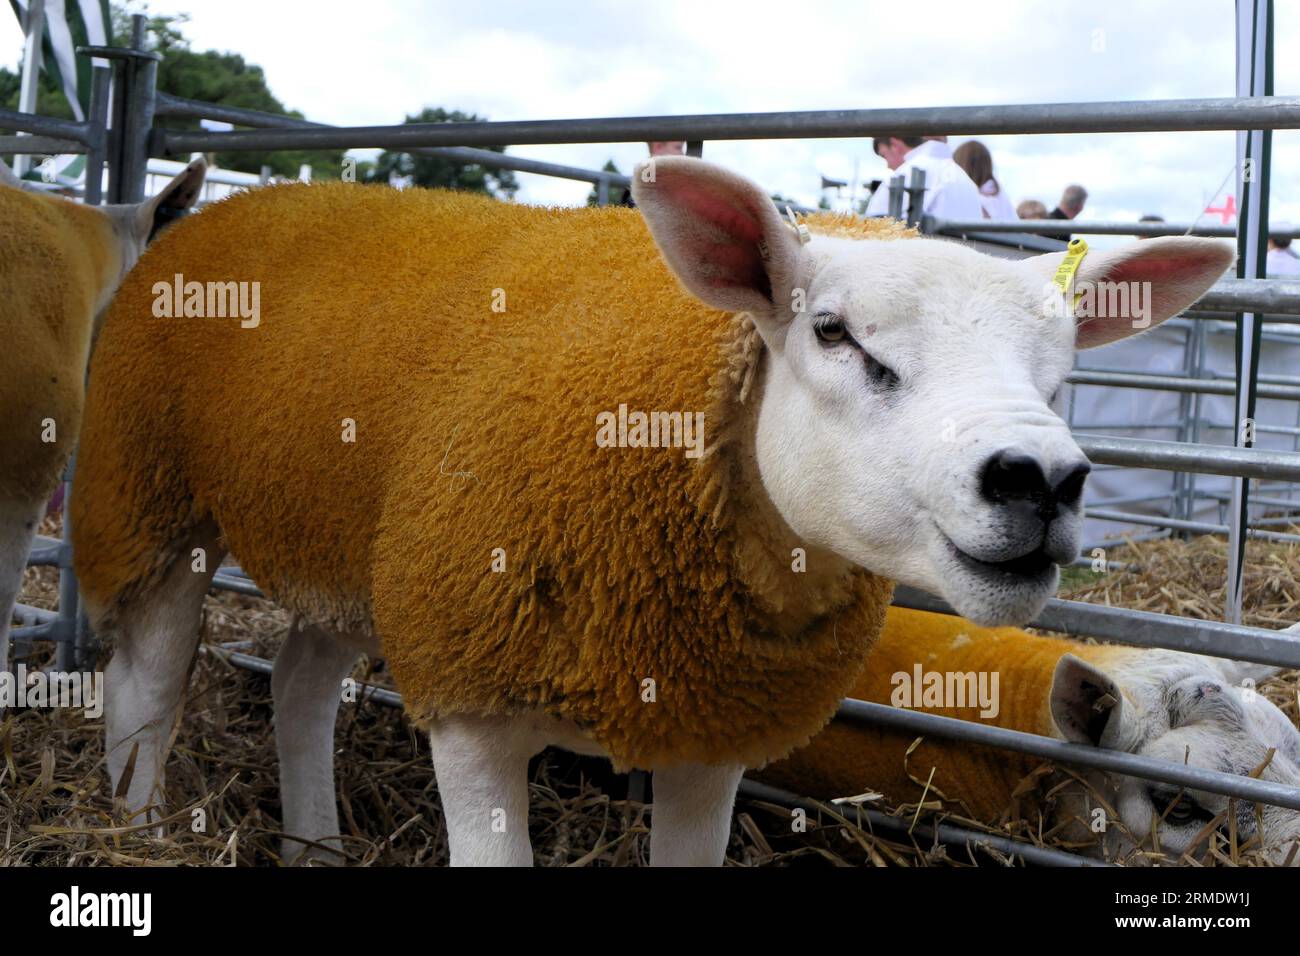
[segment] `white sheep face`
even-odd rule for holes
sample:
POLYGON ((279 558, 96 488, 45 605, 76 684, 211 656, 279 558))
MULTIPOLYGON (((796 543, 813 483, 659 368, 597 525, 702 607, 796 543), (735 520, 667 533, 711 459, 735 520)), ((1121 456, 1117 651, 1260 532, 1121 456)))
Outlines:
POLYGON ((1076 277, 1079 289, 1101 282, 1140 285, 1143 297, 1116 301, 1110 313, 1076 320, 1050 282, 1063 253, 1015 262, 979 254, 955 242, 923 239, 888 241, 814 236, 805 244, 754 183, 694 158, 656 158, 638 169, 632 190, 666 261, 690 292, 711 307, 751 313, 768 349, 754 450, 764 487, 779 513, 798 536, 871 571, 943 596, 965 617, 985 625, 1024 623, 1036 614, 1057 586, 1058 567, 1079 555, 1083 480, 1090 466, 1050 403, 1072 366, 1074 348, 1105 344, 1159 323, 1196 299, 1233 262, 1231 247, 1209 240, 1171 239, 1132 243, 1123 250, 1085 255, 1076 277))
POLYGON ((765 488, 795 533, 864 567, 943 596, 968 618, 983 623, 1022 622, 1035 614, 1057 583, 1057 565, 1077 557, 1081 530, 1080 499, 1088 464, 1061 418, 1048 407, 1072 366, 1074 329, 1069 317, 1043 314, 1041 280, 1034 269, 941 241, 876 242, 816 237, 803 250, 807 305, 774 335, 756 437, 757 458, 765 488))
MULTIPOLYGON (((1052 711, 1057 728, 1066 739, 1202 769, 1247 776, 1263 767, 1258 778, 1292 787, 1300 786, 1300 734, 1281 710, 1254 688, 1279 668, 1237 663, 1173 651, 1153 650, 1125 655, 1104 672, 1068 654, 1058 665, 1052 688, 1052 711)), ((1109 853, 1124 856, 1139 847, 1159 850, 1176 857, 1190 849, 1196 854, 1205 851, 1205 829, 1212 824, 1227 835, 1234 812, 1238 845, 1246 846, 1257 836, 1274 863, 1300 865, 1300 851, 1292 848, 1300 839, 1300 812, 1270 805, 1258 805, 1218 794, 1106 773, 1101 794, 1116 811, 1123 826, 1106 828, 1109 853)), ((1082 810, 1079 815, 1087 820, 1095 810, 1082 810)))

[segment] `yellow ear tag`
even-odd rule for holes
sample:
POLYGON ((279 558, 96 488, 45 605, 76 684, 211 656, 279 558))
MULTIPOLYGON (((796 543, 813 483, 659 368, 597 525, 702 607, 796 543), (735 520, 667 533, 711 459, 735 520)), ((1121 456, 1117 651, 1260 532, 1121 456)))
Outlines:
MULTIPOLYGON (((1060 263, 1052 281, 1063 295, 1068 295, 1073 286, 1075 276, 1083 258, 1089 249, 1086 241, 1081 238, 1074 238, 1068 244, 1064 259, 1060 263)), ((1083 293, 1076 293, 1073 304, 1077 304, 1083 293)))

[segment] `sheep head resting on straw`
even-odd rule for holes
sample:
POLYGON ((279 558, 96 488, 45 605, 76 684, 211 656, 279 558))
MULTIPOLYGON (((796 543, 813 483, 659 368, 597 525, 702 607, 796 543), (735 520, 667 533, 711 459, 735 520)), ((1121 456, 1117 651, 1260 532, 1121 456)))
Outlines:
POLYGON ((227 550, 274 598, 312 623, 289 635, 274 676, 286 833, 320 844, 339 833, 330 780, 338 686, 359 649, 386 656, 412 719, 429 731, 454 863, 529 863, 526 761, 548 742, 611 756, 616 766, 655 770, 653 863, 720 863, 740 770, 784 756, 822 728, 857 675, 880 628, 893 578, 934 590, 981 623, 1023 623, 1042 606, 1078 545, 1084 457, 1048 403, 1071 368, 1074 346, 1108 343, 1163 320, 1196 299, 1233 260, 1227 245, 1198 239, 1153 240, 1086 257, 1076 279, 1149 285, 1145 309, 1075 318, 1069 308, 1043 309, 1061 255, 1010 263, 943 241, 908 239, 896 224, 814 216, 807 235, 786 222, 755 183, 695 158, 661 158, 637 171, 633 192, 644 218, 630 209, 540 209, 451 193, 338 184, 277 186, 220 203, 172 230, 143 260, 114 303, 96 354, 73 517, 78 569, 94 626, 117 643, 106 684, 108 767, 132 810, 154 813, 167 743, 193 652, 199 602, 227 550), (262 314, 252 328, 225 317, 157 318, 155 298, 179 279, 258 283, 262 314))
MULTIPOLYGON (((1285 713, 1255 688, 1280 669, 1163 649, 1090 644, 1006 628, 981 628, 955 617, 893 607, 851 697, 1163 760, 1189 767, 1248 776, 1294 787, 1300 785, 1300 734, 1285 713)), ((946 809, 991 826, 1022 819, 1034 835, 1048 833, 1105 858, 1140 864, 1170 856, 1203 857, 1216 830, 1231 849, 1254 847, 1276 864, 1300 865, 1300 812, 1165 783, 1092 770, 1043 774, 1041 759, 969 743, 836 720, 807 746, 760 772, 760 779, 812 796, 840 798, 878 791, 894 805, 942 800, 946 809)), ((1300 624, 1285 633, 1300 635, 1300 624)))

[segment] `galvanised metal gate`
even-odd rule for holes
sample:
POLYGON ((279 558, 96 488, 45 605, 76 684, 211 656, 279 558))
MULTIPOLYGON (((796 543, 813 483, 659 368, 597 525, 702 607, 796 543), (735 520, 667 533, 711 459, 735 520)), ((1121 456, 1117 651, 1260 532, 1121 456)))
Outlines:
MULTIPOLYGON (((697 156, 704 140, 868 137, 883 129, 901 135, 1300 129, 1300 98, 1256 95, 1212 99, 767 113, 384 126, 342 128, 178 98, 155 91, 158 55, 144 51, 144 17, 134 17, 132 48, 84 48, 81 53, 111 60, 115 73, 110 104, 109 69, 95 68, 91 114, 83 123, 0 110, 0 127, 26 131, 31 137, 0 137, 0 152, 87 152, 86 202, 100 202, 102 169, 108 168, 108 202, 141 200, 147 157, 250 150, 378 147, 442 155, 467 162, 592 182, 602 202, 629 181, 620 175, 510 157, 475 146, 686 140, 697 156), (170 131, 155 125, 155 117, 207 117, 251 128, 229 132, 170 131)), ((1300 789, 864 701, 845 700, 837 718, 1000 748, 1078 767, 1098 769, 1300 811, 1300 789)), ((1281 633, 1252 627, 1055 599, 1031 625, 1132 644, 1300 669, 1300 642, 1281 633)), ((1089 435, 1074 436, 1092 463, 1251 479, 1300 483, 1300 453, 1089 435)), ((13 641, 52 640, 58 645, 56 667, 65 670, 81 663, 90 637, 78 623, 66 519, 63 542, 38 542, 28 562, 60 567, 60 609, 56 615, 20 606, 17 614, 37 621, 13 630, 13 641)), ((1300 323, 1300 283, 1295 280, 1223 279, 1188 312, 1232 317, 1252 329, 1258 322, 1300 323)), ((939 823, 916 831, 944 841, 989 846, 1036 863, 1051 865, 1094 865, 1094 860, 939 823)), ((924 230, 948 234, 1050 231, 1061 223, 931 222, 924 230)), ((1072 223, 1071 233, 1163 234, 1187 230, 1170 224, 1072 223)), ((1200 381, 1132 375, 1130 381, 1099 379, 1093 381, 1188 390, 1224 387, 1200 381)), ((923 592, 899 587, 894 602, 902 606, 953 613, 943 602, 923 592)), ((214 586, 260 597, 260 590, 240 570, 225 568, 214 579, 214 586)), ((743 792, 795 806, 818 807, 811 801, 746 780, 743 792)), ((1235 387, 1237 393, 1269 395, 1249 360, 1235 387)), ((270 662, 232 651, 231 663, 269 674, 270 662)), ((1233 508, 1228 529, 1233 543, 1244 540, 1244 508, 1233 508)), ((896 830, 898 821, 874 811, 864 811, 873 826, 896 830)), ((382 704, 399 705, 398 695, 376 690, 371 696, 382 704)), ((1240 601, 1238 566, 1229 590, 1240 601)), ((1266 43, 1266 30, 1255 30, 1253 44, 1266 43)), ((1230 230, 1209 228, 1199 234, 1232 235, 1230 230)), ((1300 398, 1300 390, 1288 385, 1283 397, 1300 398)))

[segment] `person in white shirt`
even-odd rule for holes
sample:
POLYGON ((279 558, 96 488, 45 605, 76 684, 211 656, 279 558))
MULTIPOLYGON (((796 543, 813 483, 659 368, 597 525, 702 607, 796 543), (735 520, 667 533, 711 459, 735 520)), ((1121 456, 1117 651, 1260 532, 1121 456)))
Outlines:
POLYGON ((979 188, 984 218, 996 220, 1010 220, 1019 218, 1010 199, 994 176, 992 156, 986 146, 978 140, 971 140, 959 146, 952 155, 953 160, 979 188))
POLYGON ((1291 248, 1292 239, 1290 237, 1277 236, 1269 238, 1266 258, 1266 275, 1272 277, 1287 277, 1300 276, 1300 259, 1291 248))
MULTIPOLYGON (((923 212, 943 219, 975 220, 984 218, 979 190, 967 175, 953 160, 950 148, 945 141, 886 135, 874 138, 873 148, 893 172, 872 195, 865 209, 865 216, 880 216, 889 214, 889 179, 902 174, 905 186, 910 185, 912 168, 921 168, 925 174, 925 190, 922 206, 923 212)), ((910 196, 903 194, 903 217, 907 217, 910 196)))

